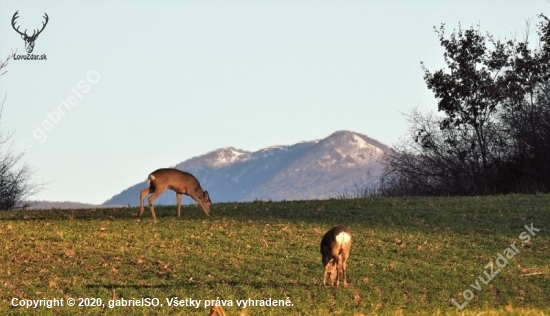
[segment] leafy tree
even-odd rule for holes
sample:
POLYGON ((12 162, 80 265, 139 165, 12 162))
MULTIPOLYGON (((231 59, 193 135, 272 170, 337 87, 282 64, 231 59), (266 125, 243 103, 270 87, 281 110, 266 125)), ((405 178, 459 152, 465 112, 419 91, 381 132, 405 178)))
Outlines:
MULTIPOLYGON (((447 40, 443 24, 439 30, 436 29, 441 44, 445 50, 444 57, 447 69, 441 69, 432 73, 422 64, 425 80, 429 89, 433 91, 438 101, 438 110, 447 115, 440 121, 440 129, 445 130, 461 130, 473 137, 468 137, 469 149, 459 152, 460 156, 464 156, 470 153, 479 160, 480 166, 479 175, 486 175, 489 161, 494 158, 490 149, 496 139, 492 139, 495 135, 490 129, 494 121, 494 116, 498 106, 505 97, 502 91, 504 87, 502 83, 505 73, 503 69, 507 66, 508 58, 508 49, 515 44, 511 41, 505 43, 493 42, 494 46, 492 51, 487 45, 492 41, 492 37, 482 35, 480 31, 473 28, 463 30, 460 26, 447 40)), ((445 141, 451 146, 456 148, 463 139, 456 139, 456 137, 449 137, 445 141)), ((485 181, 480 178, 476 181, 485 181)), ((425 142, 424 138, 419 140, 425 142)))
POLYGON ((550 187, 550 173, 546 171, 550 156, 549 111, 549 93, 550 20, 541 14, 541 21, 538 26, 539 48, 531 50, 528 36, 523 40, 496 41, 490 34, 485 35, 472 27, 465 30, 460 26, 446 38, 444 25, 435 29, 444 52, 446 67, 432 72, 422 63, 427 87, 433 91, 438 103, 439 115, 421 113, 415 110, 409 115, 410 133, 386 158, 382 186, 384 193, 392 195, 487 194, 526 191, 548 191, 550 187), (529 177, 536 172, 538 177, 529 177), (532 182, 525 186, 527 180, 532 182))
POLYGON ((504 123, 510 148, 506 163, 499 166, 501 174, 506 174, 515 179, 515 192, 550 191, 550 170, 548 163, 550 156, 550 21, 545 15, 540 15, 541 20, 537 27, 538 43, 538 49, 529 49, 529 23, 527 24, 525 40, 510 47, 509 52, 510 57, 506 74, 502 80, 503 93, 506 97, 503 102, 499 117, 504 123))

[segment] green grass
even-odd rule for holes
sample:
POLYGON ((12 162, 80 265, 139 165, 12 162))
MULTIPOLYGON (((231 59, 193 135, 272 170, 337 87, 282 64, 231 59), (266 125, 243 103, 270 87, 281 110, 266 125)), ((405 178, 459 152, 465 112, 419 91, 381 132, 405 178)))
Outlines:
POLYGON ((231 300, 234 306, 224 307, 228 315, 240 315, 236 300, 290 299, 293 307, 247 307, 248 315, 399 315, 403 314, 482 315, 550 315, 550 195, 512 195, 493 197, 403 198, 276 202, 230 203, 214 204, 210 219, 196 206, 183 207, 181 219, 175 219, 175 207, 156 207, 160 223, 154 224, 148 211, 142 219, 136 219, 136 208, 84 210, 0 211, 0 314, 72 315, 77 314, 140 315, 209 315, 203 300, 231 300), (353 242, 348 268, 349 287, 322 287, 322 270, 319 243, 323 234, 335 224, 348 225, 352 230, 353 242), (99 298, 107 305, 110 299, 158 298, 163 307, 40 307, 36 309, 10 306, 13 299, 64 299, 99 298), (470 287, 477 277, 483 275, 484 267, 515 241, 520 251, 496 277, 478 291, 470 287), (176 297, 180 300, 190 298, 201 300, 201 307, 169 307, 166 300, 176 297), (540 229, 523 248, 519 235, 526 230, 523 225, 531 224, 540 229), (469 288, 475 295, 461 312, 451 301, 465 302, 462 293, 469 288))

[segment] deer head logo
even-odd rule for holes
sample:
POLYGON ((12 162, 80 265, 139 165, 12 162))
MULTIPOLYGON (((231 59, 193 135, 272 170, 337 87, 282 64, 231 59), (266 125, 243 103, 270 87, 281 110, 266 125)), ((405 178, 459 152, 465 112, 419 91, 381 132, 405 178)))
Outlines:
POLYGON ((14 30, 21 35, 25 42, 25 45, 27 53, 32 53, 33 49, 34 49, 35 41, 40 33, 43 31, 48 22, 49 18, 47 14, 45 12, 45 22, 43 22, 43 25, 41 30, 34 30, 32 36, 28 36, 26 32, 27 31, 26 29, 23 33, 19 31, 19 27, 16 28, 16 19, 20 17, 16 14, 18 14, 18 11, 16 11, 13 16, 12 21, 11 23, 14 30))

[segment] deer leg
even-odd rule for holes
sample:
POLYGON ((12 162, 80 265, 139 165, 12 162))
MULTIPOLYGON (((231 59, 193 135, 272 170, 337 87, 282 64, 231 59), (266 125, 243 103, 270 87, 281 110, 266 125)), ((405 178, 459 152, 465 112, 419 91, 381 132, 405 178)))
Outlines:
POLYGON ((156 198, 161 194, 162 194, 165 189, 162 189, 162 190, 157 187, 155 191, 153 193, 149 198, 148 201, 149 201, 149 205, 152 215, 154 221, 156 224, 157 220, 156 215, 154 209, 153 203, 156 198))
POLYGON ((339 286, 341 270, 341 264, 339 259, 338 262, 337 260, 335 264, 336 266, 336 286, 339 286))
POLYGON ((179 193, 176 192, 177 208, 177 217, 180 218, 180 211, 182 195, 183 194, 179 193))
POLYGON ((145 196, 151 193, 153 193, 154 189, 151 187, 147 188, 146 188, 140 191, 140 211, 138 216, 142 216, 144 212, 144 200, 145 196))
POLYGON ((342 270, 344 286, 347 286, 348 285, 346 277, 346 273, 347 267, 346 268, 347 262, 346 264, 347 259, 346 261, 347 258, 346 257, 343 261, 342 266, 342 270))
POLYGON ((346 286, 348 285, 347 280, 347 261, 349 254, 349 248, 342 256, 342 269, 344 284, 346 286))

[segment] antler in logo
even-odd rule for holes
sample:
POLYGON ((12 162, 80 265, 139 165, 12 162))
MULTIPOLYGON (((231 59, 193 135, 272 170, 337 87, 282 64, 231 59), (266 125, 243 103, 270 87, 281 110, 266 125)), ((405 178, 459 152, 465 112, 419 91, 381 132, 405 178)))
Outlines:
POLYGON ((16 28, 15 21, 15 20, 20 17, 18 15, 17 17, 18 11, 16 11, 13 16, 11 24, 15 31, 21 35, 25 42, 25 45, 27 53, 32 53, 33 49, 34 49, 35 41, 40 33, 43 31, 48 22, 49 18, 47 14, 45 12, 45 22, 43 22, 43 25, 41 30, 34 30, 33 34, 32 36, 28 36, 26 32, 27 31, 26 29, 23 33, 19 31, 19 27, 16 28))

